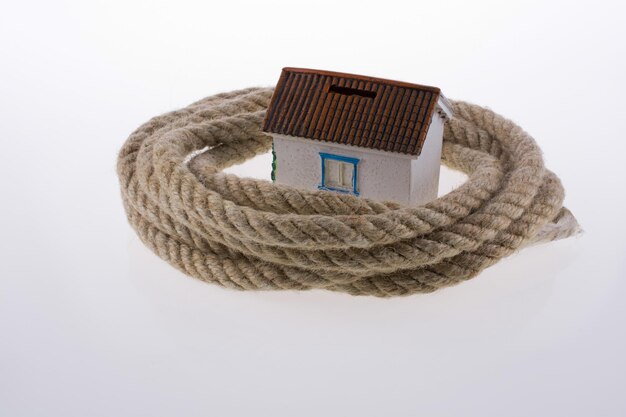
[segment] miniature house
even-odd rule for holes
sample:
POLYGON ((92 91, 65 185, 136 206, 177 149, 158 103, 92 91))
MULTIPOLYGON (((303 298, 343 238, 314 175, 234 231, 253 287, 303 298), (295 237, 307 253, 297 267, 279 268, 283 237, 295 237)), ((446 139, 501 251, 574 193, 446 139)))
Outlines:
POLYGON ((437 198, 444 121, 452 115, 449 104, 438 88, 349 74, 304 69, 284 68, 273 95, 264 122, 263 130, 272 136, 274 157, 272 177, 276 182, 306 189, 318 189, 413 205, 423 204, 437 198))

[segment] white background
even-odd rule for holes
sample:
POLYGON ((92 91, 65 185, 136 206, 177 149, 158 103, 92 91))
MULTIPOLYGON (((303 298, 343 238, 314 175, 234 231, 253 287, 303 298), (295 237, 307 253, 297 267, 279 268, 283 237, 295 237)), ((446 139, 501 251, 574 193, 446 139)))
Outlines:
MULTIPOLYGON (((625 68, 626 10, 622 2, 468 1, 354 2, 110 1, 2 2, 0 28, 0 416, 532 416, 616 416, 626 414, 625 304, 626 253, 625 68), (357 73, 439 86, 448 97, 487 105, 519 123, 539 141, 548 166, 561 176, 567 191, 566 203, 586 230, 583 236, 523 250, 464 284, 429 295, 385 300, 322 292, 244 293, 229 291, 184 276, 144 248, 126 222, 115 173, 116 153, 130 132, 150 117, 185 105, 207 95, 254 85, 273 85, 282 66, 301 66, 357 73)), ((268 179, 270 158, 265 155, 233 170, 239 174, 268 179)), ((458 185, 463 177, 445 171, 440 193, 458 185)))

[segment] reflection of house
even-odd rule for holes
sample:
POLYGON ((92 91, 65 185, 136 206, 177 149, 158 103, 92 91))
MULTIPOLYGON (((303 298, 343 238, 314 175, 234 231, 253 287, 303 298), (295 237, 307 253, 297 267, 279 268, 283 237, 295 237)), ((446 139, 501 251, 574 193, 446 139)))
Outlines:
POLYGON ((353 194, 380 200, 389 200, 411 205, 422 204, 436 198, 437 194, 444 121, 451 116, 450 106, 438 88, 355 75, 305 69, 284 68, 266 114, 263 130, 272 135, 275 155, 275 181, 297 187, 353 194))

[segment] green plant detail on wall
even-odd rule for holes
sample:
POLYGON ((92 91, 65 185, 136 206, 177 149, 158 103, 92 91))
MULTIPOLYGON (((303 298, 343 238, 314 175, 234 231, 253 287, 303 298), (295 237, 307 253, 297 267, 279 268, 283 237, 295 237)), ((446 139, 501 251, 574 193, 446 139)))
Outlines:
POLYGON ((276 172, 276 154, 274 149, 274 145, 272 142, 272 163, 271 178, 272 182, 275 182, 276 172))

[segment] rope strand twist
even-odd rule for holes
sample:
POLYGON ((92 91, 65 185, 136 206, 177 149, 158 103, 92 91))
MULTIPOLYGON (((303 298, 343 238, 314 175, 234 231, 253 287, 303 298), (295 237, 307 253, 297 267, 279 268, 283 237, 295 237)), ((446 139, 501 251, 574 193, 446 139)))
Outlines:
POLYGON ((468 180, 452 192, 418 208, 322 191, 309 191, 223 173, 223 169, 270 150, 272 138, 261 131, 261 124, 272 93, 272 88, 250 88, 208 97, 185 108, 156 117, 133 132, 119 153, 117 169, 127 218, 143 242, 159 256, 188 275, 229 288, 244 290, 325 289, 357 295, 395 296, 429 292, 467 280, 525 245, 568 237, 580 230, 574 216, 563 206, 564 191, 557 176, 545 168, 538 144, 519 126, 488 109, 460 101, 452 101, 455 116, 445 125, 442 163, 468 174, 468 180))

